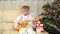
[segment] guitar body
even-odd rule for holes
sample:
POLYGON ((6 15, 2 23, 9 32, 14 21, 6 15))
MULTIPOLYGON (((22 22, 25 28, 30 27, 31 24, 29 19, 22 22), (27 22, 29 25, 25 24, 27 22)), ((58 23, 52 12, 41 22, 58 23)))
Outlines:
POLYGON ((16 28, 17 31, 19 31, 19 29, 20 29, 27 26, 28 22, 29 21, 23 21, 23 24, 22 25, 18 25, 16 28))

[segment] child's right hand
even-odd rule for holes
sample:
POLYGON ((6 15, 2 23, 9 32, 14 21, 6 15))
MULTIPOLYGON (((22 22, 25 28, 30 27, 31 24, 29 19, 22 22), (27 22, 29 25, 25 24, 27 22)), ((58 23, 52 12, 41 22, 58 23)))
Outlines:
POLYGON ((18 21, 18 24, 21 25, 24 23, 22 21, 18 21))

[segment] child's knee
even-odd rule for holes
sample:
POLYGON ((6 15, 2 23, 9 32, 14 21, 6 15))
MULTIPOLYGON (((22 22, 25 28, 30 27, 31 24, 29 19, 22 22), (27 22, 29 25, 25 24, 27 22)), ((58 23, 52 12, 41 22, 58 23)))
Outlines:
POLYGON ((19 31, 20 34, 22 33, 26 33, 26 28, 21 28, 19 31))
POLYGON ((32 29, 27 29, 28 34, 35 34, 35 31, 32 29))
POLYGON ((35 32, 34 31, 30 31, 30 32, 27 33, 29 34, 35 34, 35 32))

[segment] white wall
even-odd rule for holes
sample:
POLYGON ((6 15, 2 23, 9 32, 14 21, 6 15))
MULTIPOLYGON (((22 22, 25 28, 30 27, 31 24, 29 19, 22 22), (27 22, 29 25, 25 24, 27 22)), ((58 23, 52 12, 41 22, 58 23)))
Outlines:
POLYGON ((25 2, 29 4, 31 8, 32 11, 37 11, 39 7, 40 9, 41 7, 41 6, 47 2, 50 2, 50 0, 7 0, 3 1, 5 0, 0 0, 0 10, 19 10, 20 9, 22 4, 25 2))
POLYGON ((24 4, 24 2, 28 3, 31 9, 31 13, 35 13, 33 14, 38 15, 44 10, 41 9, 44 4, 48 2, 50 2, 50 0, 0 0, 0 13, 1 16, 0 16, 1 19, 0 20, 2 22, 3 17, 1 17, 4 15, 2 14, 8 10, 9 11, 10 9, 12 13, 12 10, 20 10, 22 4, 24 4))

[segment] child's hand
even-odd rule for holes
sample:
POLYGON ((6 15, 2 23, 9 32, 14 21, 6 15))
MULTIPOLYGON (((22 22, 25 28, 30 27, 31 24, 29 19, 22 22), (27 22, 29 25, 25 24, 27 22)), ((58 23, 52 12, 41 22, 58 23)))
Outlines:
POLYGON ((33 20, 33 24, 34 23, 38 22, 38 20, 33 20))
POLYGON ((22 21, 18 21, 18 24, 21 25, 24 23, 22 21))
POLYGON ((37 21, 33 20, 33 24, 34 23, 37 21))

